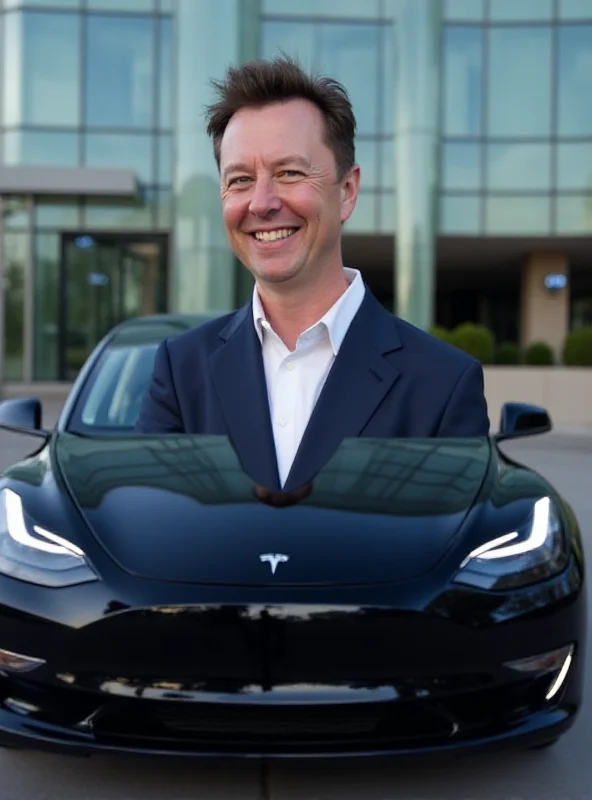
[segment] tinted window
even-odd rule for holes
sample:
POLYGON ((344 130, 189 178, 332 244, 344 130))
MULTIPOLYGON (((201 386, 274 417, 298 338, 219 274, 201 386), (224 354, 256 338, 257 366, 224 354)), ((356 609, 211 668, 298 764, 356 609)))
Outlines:
POLYGON ((97 364, 90 380, 90 385, 84 394, 77 416, 84 429, 131 429, 137 421, 143 396, 149 382, 158 343, 136 346, 115 346, 108 348, 97 364))
POLYGON ((67 426, 69 432, 85 434, 129 434, 136 424, 144 395, 150 382, 156 351, 161 341, 183 333, 190 328, 195 328, 222 315, 227 312, 207 312, 183 319, 146 321, 138 326, 123 327, 117 331, 92 368, 79 393, 67 426))

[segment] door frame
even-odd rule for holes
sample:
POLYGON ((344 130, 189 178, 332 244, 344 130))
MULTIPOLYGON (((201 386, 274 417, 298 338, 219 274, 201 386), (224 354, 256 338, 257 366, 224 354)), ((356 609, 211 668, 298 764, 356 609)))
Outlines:
POLYGON ((120 245, 136 243, 159 243, 161 256, 164 263, 164 278, 163 282, 164 308, 168 310, 169 283, 169 271, 170 267, 169 256, 169 233, 143 231, 91 230, 60 231, 59 270, 58 299, 58 380, 66 380, 67 367, 66 362, 66 352, 68 313, 67 286, 68 278, 68 268, 66 258, 67 246, 82 237, 89 237, 96 241, 98 245, 120 245))

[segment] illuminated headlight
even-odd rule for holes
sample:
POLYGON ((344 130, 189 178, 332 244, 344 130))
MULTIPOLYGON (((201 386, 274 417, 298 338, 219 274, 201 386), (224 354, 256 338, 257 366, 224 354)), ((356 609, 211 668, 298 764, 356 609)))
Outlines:
POLYGON ((484 589, 495 590, 509 589, 532 584, 551 577, 561 572, 567 563, 569 552, 564 530, 554 505, 548 496, 537 501, 528 520, 520 529, 490 541, 475 549, 465 559, 453 581, 484 589))
POLYGON ((545 700, 551 700, 556 696, 565 682, 573 659, 574 645, 570 644, 562 648, 538 656, 534 656, 507 663, 506 666, 514 670, 527 674, 533 674, 539 676, 547 674, 551 677, 545 700))
POLYGON ((18 494, 9 489, 3 489, 0 493, 0 573, 27 582, 50 587, 64 587, 95 580, 97 576, 89 566, 82 551, 75 545, 53 533, 35 524, 24 511, 21 498, 18 494))
POLYGON ((10 672, 29 672, 37 668, 46 662, 41 659, 23 655, 6 650, 0 649, 0 674, 10 672))

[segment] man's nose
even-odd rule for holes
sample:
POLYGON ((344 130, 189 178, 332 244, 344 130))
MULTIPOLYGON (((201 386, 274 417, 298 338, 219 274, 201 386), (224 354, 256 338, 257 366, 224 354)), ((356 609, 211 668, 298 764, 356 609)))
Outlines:
POLYGON ((281 201, 278 195, 274 182, 266 178, 258 178, 254 183, 249 206, 249 211, 256 216, 266 217, 273 213, 278 211, 281 207, 281 201))

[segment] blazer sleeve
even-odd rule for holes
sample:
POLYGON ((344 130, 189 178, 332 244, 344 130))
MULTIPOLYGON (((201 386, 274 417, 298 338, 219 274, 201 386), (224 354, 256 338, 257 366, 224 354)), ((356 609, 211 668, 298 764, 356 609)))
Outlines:
POLYGON ((147 433, 170 433, 185 432, 173 379, 167 341, 165 340, 159 346, 156 353, 150 382, 144 395, 135 429, 136 432, 147 433))
POLYGON ((486 400, 484 392, 484 378, 481 364, 473 360, 462 373, 451 394, 439 424, 436 435, 443 437, 461 437, 484 436, 489 435, 490 424, 486 400))

